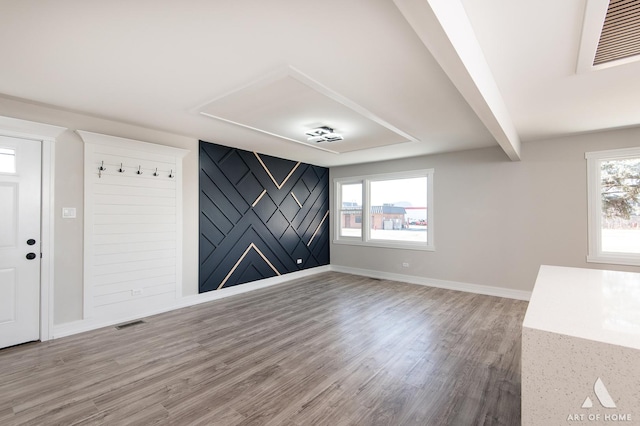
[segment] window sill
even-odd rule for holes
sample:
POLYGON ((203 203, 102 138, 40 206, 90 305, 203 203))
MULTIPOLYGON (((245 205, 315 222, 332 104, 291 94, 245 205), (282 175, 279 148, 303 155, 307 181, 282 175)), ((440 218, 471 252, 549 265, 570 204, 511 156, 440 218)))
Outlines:
POLYGON ((396 249, 406 250, 427 251, 435 251, 435 247, 433 245, 423 244, 403 244, 403 243, 372 240, 366 242, 358 240, 354 240, 334 239, 332 244, 343 245, 347 245, 367 247, 387 248, 396 249))
POLYGON ((596 263, 617 265, 636 266, 640 266, 640 255, 631 255, 615 254, 611 253, 609 254, 591 255, 587 256, 587 263, 596 263))

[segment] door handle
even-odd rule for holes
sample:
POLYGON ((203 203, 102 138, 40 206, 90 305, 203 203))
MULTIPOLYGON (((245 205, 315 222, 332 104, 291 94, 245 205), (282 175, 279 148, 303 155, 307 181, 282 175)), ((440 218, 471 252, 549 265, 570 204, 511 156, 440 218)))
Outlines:
POLYGON ((26 243, 31 246, 35 244, 37 242, 33 239, 28 239, 26 243))
POLYGON ((36 254, 32 252, 31 252, 27 254, 26 257, 28 260, 32 260, 36 258, 36 254))

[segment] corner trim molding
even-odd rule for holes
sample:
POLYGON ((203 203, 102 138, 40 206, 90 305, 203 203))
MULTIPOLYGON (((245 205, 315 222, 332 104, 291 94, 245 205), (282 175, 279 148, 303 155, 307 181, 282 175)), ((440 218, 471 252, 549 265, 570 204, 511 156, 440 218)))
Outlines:
POLYGON ((401 282, 445 289, 470 293, 487 295, 512 299, 528 301, 531 296, 531 292, 498 287, 444 280, 400 274, 364 269, 354 268, 337 265, 331 265, 332 271, 375 278, 391 280, 401 282))
POLYGON ((63 133, 67 130, 67 128, 44 123, 36 122, 10 117, 0 116, 0 127, 3 135, 26 139, 40 140, 41 141, 45 140, 53 142, 63 133))

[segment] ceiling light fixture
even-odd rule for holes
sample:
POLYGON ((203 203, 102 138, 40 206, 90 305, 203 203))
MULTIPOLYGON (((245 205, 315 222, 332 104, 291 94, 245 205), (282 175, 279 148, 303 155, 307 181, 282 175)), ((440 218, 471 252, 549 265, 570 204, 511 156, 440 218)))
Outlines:
POLYGON ((338 141, 343 139, 342 135, 335 133, 333 129, 329 127, 325 126, 320 126, 322 127, 314 128, 304 133, 310 137, 306 140, 309 142, 313 142, 317 143, 322 142, 333 142, 338 141))

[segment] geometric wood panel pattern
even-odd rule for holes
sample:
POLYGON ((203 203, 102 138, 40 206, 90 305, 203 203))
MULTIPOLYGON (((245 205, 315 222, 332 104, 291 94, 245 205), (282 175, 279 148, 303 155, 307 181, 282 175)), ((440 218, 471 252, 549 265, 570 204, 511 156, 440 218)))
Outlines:
POLYGON ((200 141, 199 200, 199 293, 206 292, 322 265, 329 264, 329 169, 321 167, 200 141))

